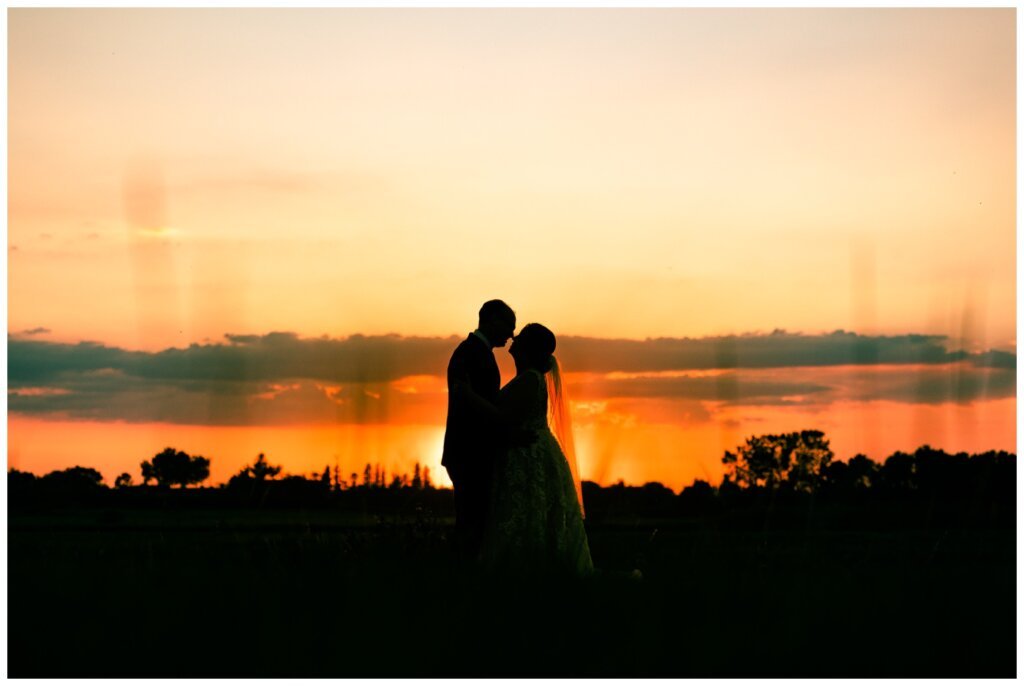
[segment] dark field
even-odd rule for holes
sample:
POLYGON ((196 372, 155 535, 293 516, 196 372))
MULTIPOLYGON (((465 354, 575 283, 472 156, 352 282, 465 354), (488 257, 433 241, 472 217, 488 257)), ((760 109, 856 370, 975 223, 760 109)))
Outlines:
POLYGON ((783 530, 728 525, 713 518, 663 520, 624 518, 588 524, 595 563, 608 572, 598 579, 574 586, 480 579, 457 567, 449 555, 450 521, 423 516, 385 519, 330 510, 81 510, 9 515, 9 668, 11 677, 217 676, 254 677, 577 676, 707 676, 954 677, 1015 675, 1015 534, 1013 529, 905 528, 891 531, 793 527, 783 530), (645 580, 633 583, 624 574, 639 564, 645 580))

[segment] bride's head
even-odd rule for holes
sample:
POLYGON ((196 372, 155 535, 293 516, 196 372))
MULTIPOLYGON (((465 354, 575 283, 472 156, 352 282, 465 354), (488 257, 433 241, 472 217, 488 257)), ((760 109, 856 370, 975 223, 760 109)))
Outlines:
POLYGON ((546 374, 551 368, 551 359, 556 347, 556 340, 554 334, 547 328, 540 324, 530 323, 523 327, 519 334, 515 336, 509 351, 516 363, 517 371, 522 371, 526 369, 534 369, 546 374))

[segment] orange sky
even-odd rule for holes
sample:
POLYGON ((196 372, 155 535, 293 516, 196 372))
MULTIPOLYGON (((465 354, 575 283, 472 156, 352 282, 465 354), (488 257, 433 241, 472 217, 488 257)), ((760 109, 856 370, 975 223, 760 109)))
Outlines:
MULTIPOLYGON (((720 460, 724 450, 734 450, 748 435, 815 428, 825 431, 839 460, 861 452, 881 460, 897 450, 911 451, 926 443, 952 451, 979 452, 990 449, 1016 450, 1016 416, 1014 398, 976 403, 964 408, 950 403, 933 406, 912 406, 904 403, 880 402, 833 406, 826 415, 764 408, 735 414, 739 421, 695 425, 635 422, 577 425, 575 430, 582 477, 606 484, 622 479, 631 484, 658 480, 676 491, 700 478, 717 485, 724 473, 720 460)), ((287 472, 307 475, 338 464, 345 480, 353 472, 361 474, 365 462, 380 463, 390 473, 411 473, 416 462, 430 468, 434 483, 451 485, 439 461, 443 427, 419 425, 320 425, 219 427, 141 423, 74 422, 12 417, 8 423, 8 465, 40 474, 76 464, 99 467, 108 482, 124 471, 139 481, 139 463, 168 446, 210 457, 212 482, 224 481, 254 460, 258 452, 265 452, 272 463, 284 465, 287 472)))
MULTIPOLYGON (((31 343, 95 341, 116 349, 151 352, 279 331, 306 338, 388 334, 429 337, 465 336, 483 300, 504 297, 526 321, 542 321, 560 335, 600 339, 693 338, 785 330, 817 335, 841 329, 867 336, 936 335, 950 351, 1015 350, 1016 13, 1004 9, 316 10, 77 10, 20 8, 8 10, 8 331, 31 343)), ((834 390, 811 404, 715 406, 715 398, 686 387, 687 400, 587 397, 578 430, 585 473, 602 480, 662 480, 677 487, 705 473, 717 477, 721 452, 752 432, 823 428, 842 457, 862 449, 875 457, 926 442, 951 449, 1015 448, 1014 399, 989 385, 988 368, 966 365, 926 384, 970 382, 970 396, 913 398, 887 381, 872 395, 852 371, 798 372, 834 390), (629 406, 624 427, 584 417, 602 402, 629 406)), ((9 417, 9 464, 36 471, 89 461, 110 479, 168 445, 213 456, 215 480, 264 451, 296 472, 320 468, 336 454, 354 464, 378 450, 383 463, 437 462, 437 398, 408 415, 382 414, 384 425, 299 420, 318 390, 276 378, 280 387, 248 388, 261 421, 232 428, 179 412, 173 422, 116 419, 144 389, 124 386, 96 396, 98 421, 82 405, 69 414, 22 409, 9 417)), ((21 404, 31 386, 8 376, 21 404)), ((417 370, 428 386, 443 369, 417 370)), ((96 379, 72 378, 78 394, 96 379)))

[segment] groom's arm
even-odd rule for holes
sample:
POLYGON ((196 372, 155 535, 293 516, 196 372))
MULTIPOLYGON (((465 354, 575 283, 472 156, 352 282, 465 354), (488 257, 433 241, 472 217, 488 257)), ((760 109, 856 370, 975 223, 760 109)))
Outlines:
POLYGON ((462 407, 466 408, 478 417, 493 423, 502 423, 502 417, 497 407, 473 390, 468 375, 464 377, 455 377, 449 376, 449 393, 456 397, 462 407))

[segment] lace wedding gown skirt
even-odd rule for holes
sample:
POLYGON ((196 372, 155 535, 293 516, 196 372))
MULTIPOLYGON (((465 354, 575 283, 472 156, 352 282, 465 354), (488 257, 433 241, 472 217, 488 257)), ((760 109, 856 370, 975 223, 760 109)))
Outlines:
POLYGON ((536 439, 528 444, 511 448, 495 463, 491 514, 486 530, 482 554, 484 565, 494 571, 530 575, 563 574, 573 576, 586 576, 594 571, 579 501, 570 468, 556 439, 548 427, 546 414, 547 404, 546 390, 542 382, 537 404, 524 426, 535 433, 536 439))

